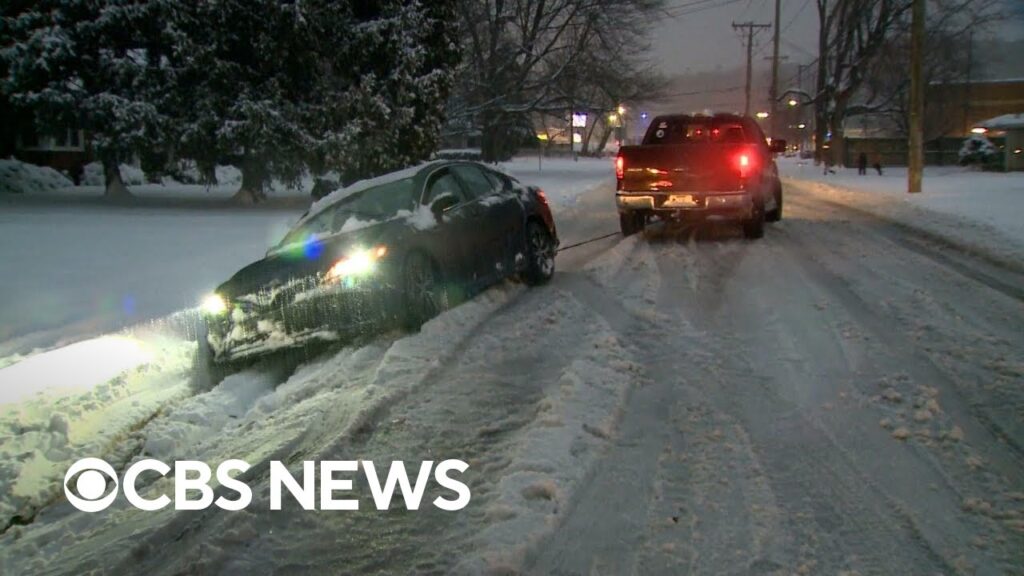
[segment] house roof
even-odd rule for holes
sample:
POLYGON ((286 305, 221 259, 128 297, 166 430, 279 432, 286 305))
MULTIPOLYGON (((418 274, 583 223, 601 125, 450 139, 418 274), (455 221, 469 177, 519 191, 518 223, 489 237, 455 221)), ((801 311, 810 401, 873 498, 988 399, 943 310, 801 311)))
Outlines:
POLYGON ((1006 114, 985 120, 978 123, 979 126, 990 129, 1002 130, 1011 129, 1024 129, 1024 112, 1020 113, 1006 114))

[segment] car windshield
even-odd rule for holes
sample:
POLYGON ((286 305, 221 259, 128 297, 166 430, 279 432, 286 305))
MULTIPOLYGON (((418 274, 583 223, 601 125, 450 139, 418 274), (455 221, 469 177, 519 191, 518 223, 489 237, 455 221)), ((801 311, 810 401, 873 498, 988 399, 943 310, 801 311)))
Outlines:
POLYGON ((644 139, 643 144, 674 144, 697 143, 742 143, 747 141, 747 136, 742 125, 734 119, 725 119, 694 117, 670 117, 656 120, 649 128, 644 139))
POLYGON ((344 232, 369 224, 386 221, 396 216, 403 211, 411 211, 415 207, 414 180, 409 177, 354 193, 308 219, 288 233, 278 246, 282 247, 333 233, 344 232))

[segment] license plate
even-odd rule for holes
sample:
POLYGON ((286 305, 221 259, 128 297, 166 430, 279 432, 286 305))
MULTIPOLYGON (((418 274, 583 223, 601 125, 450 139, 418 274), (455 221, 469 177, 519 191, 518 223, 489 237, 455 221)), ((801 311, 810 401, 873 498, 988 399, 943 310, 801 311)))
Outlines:
POLYGON ((698 200, 692 195, 670 195, 667 200, 663 204, 663 206, 670 207, 694 207, 698 205, 698 200))

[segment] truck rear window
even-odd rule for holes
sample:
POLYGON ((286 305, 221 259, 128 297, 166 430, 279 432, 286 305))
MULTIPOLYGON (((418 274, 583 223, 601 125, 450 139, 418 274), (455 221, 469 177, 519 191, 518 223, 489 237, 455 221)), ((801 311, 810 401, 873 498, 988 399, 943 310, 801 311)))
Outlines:
POLYGON ((643 141, 643 145, 656 144, 678 144, 702 142, 741 143, 749 141, 742 125, 734 120, 722 120, 711 118, 668 118, 655 120, 648 129, 643 141))

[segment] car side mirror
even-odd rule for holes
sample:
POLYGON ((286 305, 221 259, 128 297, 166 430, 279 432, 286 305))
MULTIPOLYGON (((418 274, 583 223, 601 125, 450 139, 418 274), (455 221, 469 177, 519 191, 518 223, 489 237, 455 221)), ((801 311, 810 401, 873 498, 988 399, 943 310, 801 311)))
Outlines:
POLYGON ((451 208, 458 204, 459 200, 453 193, 443 193, 433 199, 430 205, 430 210, 438 221, 440 221, 444 213, 451 208))
POLYGON ((787 141, 783 139, 772 139, 770 146, 770 151, 773 153, 784 153, 787 148, 787 141))

